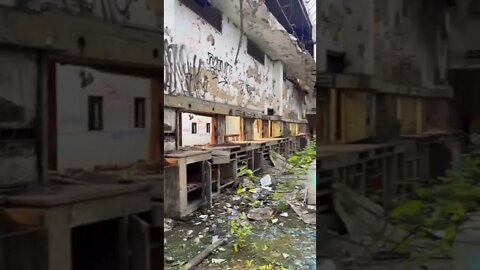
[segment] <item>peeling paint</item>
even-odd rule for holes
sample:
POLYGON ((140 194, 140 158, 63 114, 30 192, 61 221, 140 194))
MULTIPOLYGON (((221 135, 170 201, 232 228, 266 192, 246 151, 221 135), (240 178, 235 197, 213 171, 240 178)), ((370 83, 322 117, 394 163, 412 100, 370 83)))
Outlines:
POLYGON ((207 40, 213 47, 215 44, 215 40, 212 34, 210 34, 207 39, 207 40))

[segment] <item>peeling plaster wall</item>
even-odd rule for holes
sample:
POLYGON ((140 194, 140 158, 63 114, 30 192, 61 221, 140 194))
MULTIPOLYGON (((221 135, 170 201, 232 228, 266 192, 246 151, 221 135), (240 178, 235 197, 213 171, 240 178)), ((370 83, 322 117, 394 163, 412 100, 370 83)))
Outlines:
POLYGON ((276 115, 282 115, 286 103, 282 101, 283 87, 283 64, 279 61, 273 61, 267 55, 263 65, 247 54, 247 40, 244 35, 238 56, 238 62, 234 63, 241 31, 224 14, 223 18, 222 34, 188 8, 182 5, 177 1, 172 1, 164 6, 170 10, 165 15, 164 74, 165 86, 164 93, 168 95, 176 95, 192 97, 202 100, 237 106, 266 113, 268 108, 274 109, 276 115))
POLYGON ((58 139, 57 150, 59 170, 70 168, 91 168, 97 165, 127 165, 140 160, 147 160, 149 151, 151 115, 150 99, 151 89, 151 83, 149 79, 140 78, 106 73, 83 67, 67 65, 57 65, 57 119, 58 139), (103 96, 103 131, 88 131, 88 95, 103 96), (134 128, 134 101, 135 97, 146 97, 146 111, 145 128, 134 128))
POLYGON ((153 0, 138 0, 134 1, 116 0, 28 0, 24 1, 8 0, 0 0, 0 5, 11 6, 39 11, 61 10, 65 12, 78 14, 84 16, 91 16, 115 22, 160 29, 163 22, 160 12, 159 5, 153 0))
POLYGON ((0 53, 0 156, 0 186, 21 182, 34 181, 37 179, 35 141, 33 129, 36 116, 37 69, 36 64, 36 54, 25 51, 19 51, 1 50, 0 53), (31 136, 19 138, 20 133, 19 129, 31 130, 31 136))
POLYGON ((283 105, 283 115, 289 119, 300 120, 306 118, 306 107, 305 95, 300 90, 296 89, 296 85, 289 81, 284 82, 283 99, 284 100, 283 105))
POLYGON ((375 73, 386 82, 393 84, 432 88, 444 84, 447 52, 446 27, 446 10, 443 2, 432 0, 425 1, 407 0, 375 0, 375 52, 375 73))

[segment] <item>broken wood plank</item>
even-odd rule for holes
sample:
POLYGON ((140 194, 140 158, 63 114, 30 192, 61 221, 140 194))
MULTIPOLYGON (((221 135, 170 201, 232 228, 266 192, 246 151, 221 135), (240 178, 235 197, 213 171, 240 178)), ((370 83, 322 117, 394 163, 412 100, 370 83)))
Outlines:
POLYGON ((217 248, 222 245, 226 242, 226 239, 221 239, 216 242, 210 245, 200 253, 196 256, 190 261, 181 269, 186 270, 187 270, 191 269, 199 264, 217 248))

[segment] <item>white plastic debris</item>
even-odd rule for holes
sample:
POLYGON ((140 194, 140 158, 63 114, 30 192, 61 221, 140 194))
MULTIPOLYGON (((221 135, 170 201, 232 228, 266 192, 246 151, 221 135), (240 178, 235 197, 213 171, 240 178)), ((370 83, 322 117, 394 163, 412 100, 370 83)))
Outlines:
POLYGON ((215 235, 212 237, 212 244, 216 242, 220 239, 219 236, 215 235))
POLYGON ((193 230, 189 230, 187 233, 187 235, 191 235, 193 232, 193 230))
POLYGON ((280 216, 287 217, 288 217, 288 213, 286 212, 284 212, 280 214, 280 216))
POLYGON ((212 259, 212 263, 217 264, 221 263, 227 260, 223 259, 212 259))
POLYGON ((289 257, 289 254, 283 253, 282 254, 282 255, 285 259, 289 257))
POLYGON ((271 185, 272 185, 272 179, 270 175, 268 174, 263 177, 262 177, 260 181, 263 188, 265 188, 271 185))
POLYGON ((208 215, 200 215, 199 218, 202 219, 207 219, 208 217, 208 215))
POLYGON ((276 218, 274 219, 272 219, 272 222, 274 225, 277 221, 278 223, 278 219, 276 218))

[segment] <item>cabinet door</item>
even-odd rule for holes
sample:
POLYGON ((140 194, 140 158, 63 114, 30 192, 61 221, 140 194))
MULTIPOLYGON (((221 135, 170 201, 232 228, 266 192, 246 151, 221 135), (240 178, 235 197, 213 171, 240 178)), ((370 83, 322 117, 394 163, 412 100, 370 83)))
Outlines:
POLYGON ((150 228, 149 224, 134 214, 130 219, 130 230, 131 270, 150 270, 150 256, 151 252, 150 241, 150 228))
POLYGON ((203 164, 205 164, 204 169, 204 177, 206 184, 206 200, 209 207, 212 207, 213 202, 212 201, 212 164, 208 161, 207 161, 203 164))

